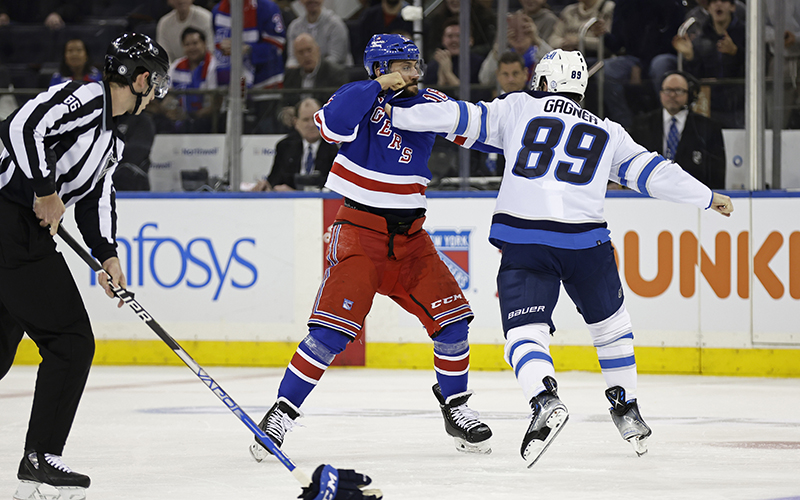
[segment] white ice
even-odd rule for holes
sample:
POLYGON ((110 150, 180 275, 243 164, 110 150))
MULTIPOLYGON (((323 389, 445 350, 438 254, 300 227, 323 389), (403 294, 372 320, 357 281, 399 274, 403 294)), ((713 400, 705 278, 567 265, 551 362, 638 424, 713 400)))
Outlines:
MULTIPOLYGON (((471 372, 470 385, 475 392, 469 404, 493 430, 492 455, 459 454, 447 434, 430 386, 435 382, 433 372, 354 369, 330 369, 303 406, 302 426, 288 434, 283 450, 308 475, 322 462, 369 474, 388 500, 568 499, 800 499, 800 381, 794 379, 640 375, 638 395, 643 416, 653 429, 648 454, 638 459, 629 444, 621 439, 608 414, 600 373, 558 373, 559 394, 571 412, 568 424, 536 466, 527 470, 519 454, 520 440, 527 426, 527 406, 511 372, 471 372)), ((275 459, 256 464, 247 451, 252 438, 247 428, 185 367, 120 367, 94 366, 64 456, 65 464, 92 477, 88 500, 295 499, 301 488, 289 472, 275 459)), ((35 366, 14 366, 0 384, 0 499, 10 499, 17 485, 16 472, 22 453, 35 378, 35 366)), ((209 374, 258 422, 272 403, 284 369, 229 368, 205 367, 209 374)))

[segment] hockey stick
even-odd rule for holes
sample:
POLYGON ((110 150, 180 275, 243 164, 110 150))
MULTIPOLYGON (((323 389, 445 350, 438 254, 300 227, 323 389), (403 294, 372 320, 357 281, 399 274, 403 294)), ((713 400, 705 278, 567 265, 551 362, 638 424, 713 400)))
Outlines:
MULTIPOLYGON (((311 479, 293 463, 291 459, 283 453, 234 400, 221 387, 161 326, 134 298, 134 293, 120 287, 116 287, 109 281, 114 295, 125 302, 175 353, 195 374, 250 430, 259 440, 292 474, 303 487, 310 487, 312 483, 311 479)), ((102 266, 60 224, 57 232, 64 242, 72 248, 96 273, 104 272, 102 266)))

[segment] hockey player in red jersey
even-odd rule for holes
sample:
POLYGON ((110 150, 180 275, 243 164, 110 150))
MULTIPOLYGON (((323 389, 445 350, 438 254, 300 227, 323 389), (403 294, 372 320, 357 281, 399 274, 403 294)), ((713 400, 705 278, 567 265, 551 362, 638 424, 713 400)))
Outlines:
MULTIPOLYGON (((422 73, 419 48, 408 39, 399 35, 374 35, 365 50, 364 65, 371 79, 347 84, 339 89, 314 117, 323 138, 329 142, 342 144, 324 186, 346 197, 334 223, 327 267, 308 324, 310 333, 300 344, 280 384, 277 400, 259 425, 277 445, 281 447, 286 432, 301 414, 300 407, 332 361, 360 331, 376 293, 387 295, 422 322, 433 342, 436 379, 433 391, 442 411, 447 433, 455 438, 457 450, 489 454, 491 431, 466 404, 472 393, 467 389, 469 362, 468 324, 474 315, 455 279, 440 258, 428 234, 422 229, 426 208, 425 189, 432 176, 427 167, 436 133, 396 132, 382 108, 388 102, 401 107, 450 99, 444 94, 432 89, 419 90, 417 84, 422 73)), ((263 460, 269 452, 256 441, 251 446, 251 453, 257 461, 263 460)))
POLYGON ((644 454, 651 430, 641 416, 637 401, 637 374, 633 346, 633 333, 603 211, 607 182, 612 181, 653 197, 713 210, 727 216, 734 210, 730 197, 713 192, 674 163, 637 145, 619 123, 600 119, 580 106, 588 79, 586 64, 580 52, 550 51, 536 67, 532 91, 508 93, 491 102, 475 104, 459 101, 422 105, 409 109, 388 105, 387 112, 398 130, 431 131, 462 137, 459 144, 477 140, 504 150, 506 165, 490 232, 490 242, 503 251, 497 286, 505 336, 505 359, 510 364, 531 408, 531 420, 522 442, 521 453, 530 468, 566 424, 569 412, 557 394, 554 365, 549 349, 551 334, 556 331, 551 317, 562 284, 588 325, 607 387, 605 394, 611 405, 610 414, 622 437, 632 444, 637 454, 644 454))

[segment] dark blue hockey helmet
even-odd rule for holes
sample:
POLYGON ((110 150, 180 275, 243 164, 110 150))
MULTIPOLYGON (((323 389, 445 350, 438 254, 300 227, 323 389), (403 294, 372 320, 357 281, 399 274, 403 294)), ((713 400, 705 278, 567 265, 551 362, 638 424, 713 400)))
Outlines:
MULTIPOLYGON (((420 50, 414 42, 404 36, 396 34, 377 34, 373 35, 366 47, 364 54, 364 67, 371 78, 376 78, 375 67, 375 63, 378 63, 378 68, 383 75, 389 72, 388 68, 391 61, 400 60, 413 60, 421 62, 420 50)), ((419 71, 421 77, 421 68, 419 71)))

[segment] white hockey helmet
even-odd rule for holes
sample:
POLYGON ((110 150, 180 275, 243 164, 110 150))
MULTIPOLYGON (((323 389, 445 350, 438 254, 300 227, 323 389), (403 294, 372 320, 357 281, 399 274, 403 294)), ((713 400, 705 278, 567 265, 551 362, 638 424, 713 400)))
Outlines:
POLYGON ((575 93, 583 97, 587 88, 588 76, 587 66, 583 55, 578 51, 565 51, 561 49, 556 49, 547 53, 536 66, 532 83, 532 89, 537 90, 543 77, 548 85, 548 91, 556 93, 575 93))

